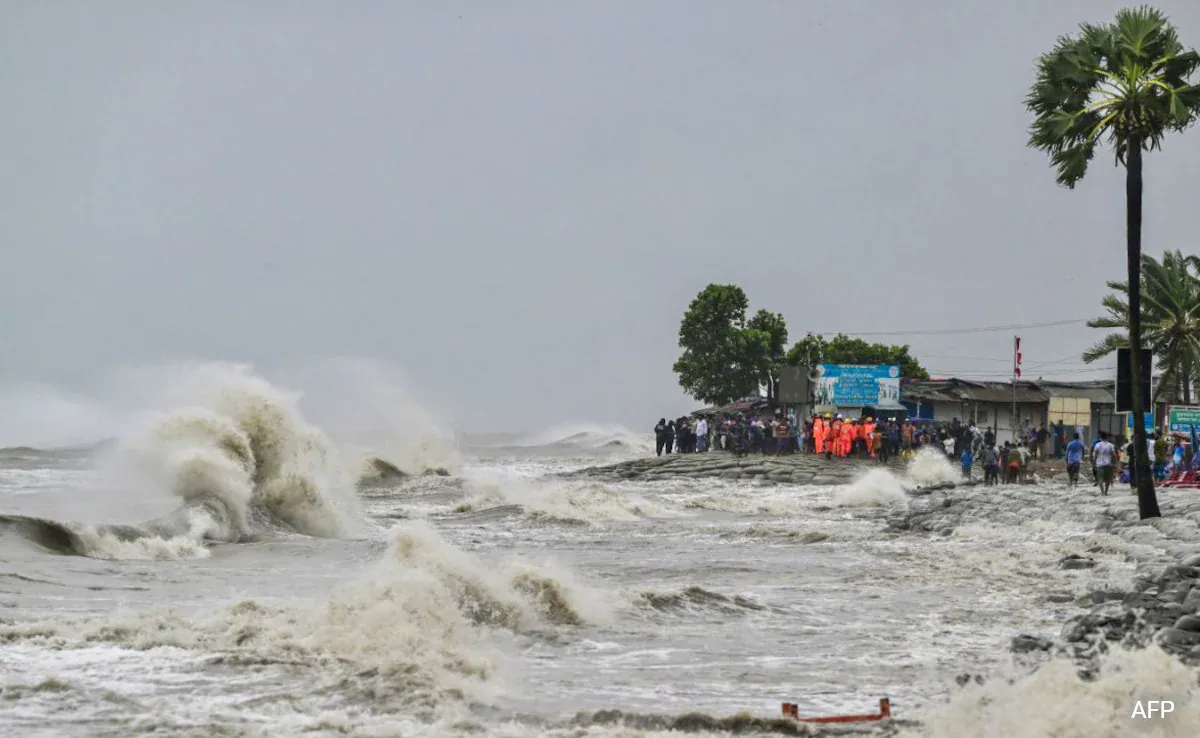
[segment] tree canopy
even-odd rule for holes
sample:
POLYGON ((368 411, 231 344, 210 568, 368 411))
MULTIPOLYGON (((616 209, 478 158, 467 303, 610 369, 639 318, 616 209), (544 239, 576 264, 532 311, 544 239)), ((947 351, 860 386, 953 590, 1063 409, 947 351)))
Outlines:
POLYGON ((1107 139, 1118 164, 1124 164, 1134 143, 1140 151, 1159 149, 1166 133, 1190 127, 1200 112, 1200 88, 1190 82, 1191 75, 1200 67, 1200 55, 1182 46, 1175 30, 1160 11, 1144 6, 1119 10, 1112 25, 1082 24, 1076 37, 1061 37, 1052 50, 1038 58, 1035 82, 1026 98, 1026 106, 1035 116, 1028 145, 1048 152, 1059 183, 1071 189, 1083 178, 1101 140, 1107 139))
POLYGON ((903 378, 928 379, 928 373, 911 354, 908 346, 870 343, 840 334, 829 340, 811 333, 788 349, 788 331, 785 319, 781 314, 761 308, 747 320, 749 302, 743 289, 736 285, 709 284, 690 303, 682 318, 678 338, 682 352, 673 366, 682 388, 699 401, 715 405, 726 404, 757 393, 760 386, 765 386, 772 401, 777 397, 780 369, 787 365, 813 365, 824 362, 846 364, 899 364, 903 378))
POLYGON ((899 365, 902 377, 912 379, 928 379, 929 375, 916 358, 912 356, 908 345, 891 345, 879 343, 870 343, 858 338, 839 334, 829 341, 820 335, 809 333, 787 352, 785 363, 811 366, 821 363, 871 365, 878 364, 899 365))
MULTIPOLYGON (((679 345, 683 350, 673 367, 682 388, 697 400, 712 404, 726 404, 757 392, 764 367, 768 366, 772 342, 776 340, 783 318, 778 315, 779 325, 775 325, 772 313, 763 318, 756 314, 757 327, 750 327, 746 318, 748 299, 740 286, 710 284, 693 299, 683 316, 679 331, 679 345)), ((786 327, 782 327, 784 341, 786 341, 786 327)))
MULTIPOLYGON (((1200 373, 1200 260, 1195 256, 1185 256, 1179 251, 1167 251, 1160 262, 1147 254, 1142 256, 1141 285, 1141 310, 1143 347, 1151 350, 1164 372, 1156 392, 1157 396, 1169 388, 1186 403, 1190 403, 1193 386, 1200 373)), ((1088 322, 1090 328, 1115 329, 1082 355, 1084 361, 1090 363, 1110 355, 1120 348, 1129 347, 1128 322, 1129 318, 1128 283, 1124 281, 1112 281, 1107 284, 1114 292, 1101 301, 1108 314, 1088 322)))

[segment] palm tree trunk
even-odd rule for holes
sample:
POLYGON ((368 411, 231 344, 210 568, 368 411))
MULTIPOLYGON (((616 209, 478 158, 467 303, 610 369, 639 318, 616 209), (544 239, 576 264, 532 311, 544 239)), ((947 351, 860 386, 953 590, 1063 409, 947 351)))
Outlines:
POLYGON ((1143 190, 1142 167, 1142 141, 1135 137, 1129 140, 1126 165, 1127 229, 1127 251, 1129 298, 1129 327, 1131 398, 1133 432, 1133 467, 1135 471, 1140 518, 1145 519, 1161 516, 1156 497, 1150 466, 1144 422, 1145 403, 1148 398, 1142 397, 1142 371, 1150 372, 1152 367, 1141 367, 1141 333, 1140 294, 1142 202, 1143 190))
POLYGON ((1186 364, 1182 371, 1183 399, 1183 405, 1191 405, 1191 374, 1186 364))

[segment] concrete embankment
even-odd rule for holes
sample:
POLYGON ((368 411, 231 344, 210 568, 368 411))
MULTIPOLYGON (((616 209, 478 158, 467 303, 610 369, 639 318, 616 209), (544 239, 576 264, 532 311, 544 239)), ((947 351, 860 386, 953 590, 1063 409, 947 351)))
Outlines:
MULTIPOLYGON (((693 454, 676 454, 630 460, 614 464, 587 468, 568 473, 563 476, 615 480, 644 481, 678 478, 716 478, 732 480, 756 480, 766 483, 812 485, 835 485, 848 483, 868 470, 882 466, 878 462, 866 459, 828 459, 810 454, 760 455, 735 456, 725 452, 712 452, 693 454)), ((886 467, 896 471, 902 469, 902 464, 895 462, 886 467)))

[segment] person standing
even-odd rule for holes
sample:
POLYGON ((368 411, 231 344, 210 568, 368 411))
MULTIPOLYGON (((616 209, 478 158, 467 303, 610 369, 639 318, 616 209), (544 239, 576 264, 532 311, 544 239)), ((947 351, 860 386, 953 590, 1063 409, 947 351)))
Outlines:
POLYGON ((1075 433, 1072 441, 1068 443, 1065 450, 1066 454, 1067 469, 1070 487, 1078 487, 1079 472, 1086 448, 1080 438, 1080 434, 1075 433))
POLYGON ((985 473, 985 484, 990 486, 997 484, 998 480, 999 462, 1000 459, 999 452, 993 444, 985 449, 984 453, 985 473))
POLYGON ((672 421, 668 421, 665 436, 665 447, 664 452, 668 455, 672 453, 673 447, 675 442, 676 428, 675 422, 673 419, 672 421))
POLYGON ((709 429, 707 419, 702 415, 696 422, 695 428, 696 438, 696 451, 702 453, 708 451, 709 433, 709 429))
POLYGON ((1108 439, 1108 434, 1103 431, 1100 435, 1100 441, 1096 445, 1093 452, 1095 468, 1100 489, 1102 495, 1107 495, 1113 481, 1115 466, 1119 458, 1119 453, 1116 448, 1108 439))
POLYGON ((656 455, 660 457, 662 456, 666 445, 667 425, 665 418, 660 418, 654 429, 656 444, 656 455))

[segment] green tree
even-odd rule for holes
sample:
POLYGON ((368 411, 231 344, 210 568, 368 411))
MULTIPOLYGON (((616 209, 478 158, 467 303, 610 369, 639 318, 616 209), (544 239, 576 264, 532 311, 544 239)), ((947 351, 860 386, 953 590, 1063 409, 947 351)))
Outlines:
POLYGON ((901 377, 912 379, 928 379, 929 375, 917 359, 912 356, 908 345, 891 345, 879 343, 869 343, 859 338, 839 334, 827 342, 822 336, 810 334, 792 346, 786 357, 786 363, 810 366, 821 363, 872 365, 884 364, 900 366, 901 377))
POLYGON ((755 358, 755 366, 759 383, 767 388, 769 401, 773 407, 777 399, 780 369, 785 363, 787 349, 788 331, 785 320, 781 314, 759 309, 747 324, 746 337, 755 358))
MULTIPOLYGON (((1140 387, 1141 309, 1141 231, 1143 183, 1143 152, 1159 149, 1166 133, 1182 131, 1193 123, 1200 112, 1200 88, 1189 80, 1200 64, 1200 55, 1182 46, 1176 32, 1161 12, 1146 6, 1119 10, 1113 23, 1105 25, 1082 24, 1078 37, 1061 37, 1052 51, 1039 57, 1035 82, 1026 99, 1026 106, 1035 116, 1028 145, 1048 152, 1059 183, 1072 189, 1085 175, 1102 137, 1111 145, 1118 165, 1126 170, 1127 260, 1129 295, 1129 338, 1133 387, 1140 387)), ((1141 518, 1160 516, 1147 456, 1144 423, 1144 399, 1137 390, 1133 394, 1134 457, 1141 518)))
MULTIPOLYGON (((1200 277, 1193 271, 1199 260, 1176 251, 1164 253, 1161 263, 1148 255, 1142 255, 1141 282, 1141 320, 1143 345, 1152 351, 1163 370, 1154 400, 1158 401, 1163 391, 1169 388, 1186 404, 1190 404, 1193 386, 1200 366, 1200 277)), ((1103 298, 1102 305, 1109 314, 1088 322, 1089 327, 1114 330, 1082 355, 1084 361, 1090 363, 1110 355, 1118 349, 1128 347, 1128 283, 1114 281, 1107 284, 1115 292, 1103 298)))
POLYGON ((710 284, 693 299, 682 319, 679 331, 679 346, 684 350, 673 366, 682 388, 699 401, 711 404, 725 404, 756 393, 764 361, 761 357, 768 353, 768 337, 761 332, 748 330, 746 315, 748 300, 743 290, 735 285, 710 284))
POLYGON ((824 362, 827 344, 823 336, 817 334, 807 333, 804 339, 797 341, 788 351, 785 357, 785 364, 792 365, 807 366, 811 367, 824 362))

